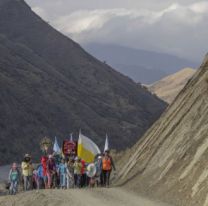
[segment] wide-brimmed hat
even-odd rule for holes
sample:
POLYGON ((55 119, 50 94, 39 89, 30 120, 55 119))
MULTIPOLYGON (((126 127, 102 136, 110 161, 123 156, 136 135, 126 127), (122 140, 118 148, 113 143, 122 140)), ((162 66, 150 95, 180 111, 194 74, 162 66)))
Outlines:
POLYGON ((32 157, 28 154, 24 154, 26 155, 23 157, 27 158, 31 158, 32 157))

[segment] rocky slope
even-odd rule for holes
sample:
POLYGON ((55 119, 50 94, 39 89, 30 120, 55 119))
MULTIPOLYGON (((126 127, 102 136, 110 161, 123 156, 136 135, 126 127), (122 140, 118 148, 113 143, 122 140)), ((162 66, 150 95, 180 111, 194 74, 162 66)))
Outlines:
POLYGON ((148 89, 154 94, 155 94, 166 102, 170 104, 184 87, 189 80, 193 75, 197 71, 191 68, 185 68, 181 70, 158 81, 148 86, 148 89))
POLYGON ((122 180, 121 182, 135 191, 139 191, 162 199, 175 205, 182 206, 208 206, 208 169, 207 165, 208 157, 208 77, 208 55, 200 68, 177 97, 173 103, 155 124, 148 131, 132 150, 131 158, 123 168, 119 176, 122 180))
POLYGON ((31 152, 34 157, 38 157, 39 152, 39 141, 44 136, 48 136, 54 138, 55 135, 62 139, 68 137, 70 132, 76 132, 81 128, 84 133, 94 139, 98 145, 103 145, 106 131, 110 135, 111 147, 119 149, 127 147, 135 143, 137 136, 141 136, 144 132, 160 115, 167 105, 128 78, 115 71, 107 65, 102 63, 84 51, 79 45, 55 30, 34 13, 28 5, 22 0, 0 0, 0 86, 1 90, 0 95, 0 155, 4 157, 0 161, 1 164, 9 161, 20 160, 22 156, 25 152, 31 152))

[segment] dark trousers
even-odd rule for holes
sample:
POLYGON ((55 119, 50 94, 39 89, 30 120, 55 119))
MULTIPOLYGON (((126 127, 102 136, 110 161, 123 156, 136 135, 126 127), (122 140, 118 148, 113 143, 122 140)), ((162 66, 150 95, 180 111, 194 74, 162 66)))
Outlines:
POLYGON ((75 187, 81 187, 81 174, 74 174, 74 183, 75 187))
POLYGON ((110 178, 111 170, 104 170, 102 171, 103 181, 103 186, 109 186, 110 184, 110 178))
POLYGON ((86 187, 87 185, 87 175, 86 174, 82 174, 81 179, 81 187, 86 187))

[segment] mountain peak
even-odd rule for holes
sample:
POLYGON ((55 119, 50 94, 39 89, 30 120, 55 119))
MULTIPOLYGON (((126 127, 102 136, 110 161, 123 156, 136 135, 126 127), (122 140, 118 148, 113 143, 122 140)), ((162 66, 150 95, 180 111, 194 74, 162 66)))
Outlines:
POLYGON ((166 107, 165 103, 150 93, 127 77, 120 74, 107 65, 97 60, 82 49, 78 44, 57 31, 45 22, 31 10, 24 1, 14 1, 12 0, 0 5, 0 84, 1 88, 0 99, 0 124, 1 132, 0 139, 1 141, 0 150, 4 155, 4 163, 8 163, 8 161, 20 160, 23 154, 32 151, 32 155, 39 158, 39 142, 42 137, 47 136, 51 137, 58 136, 62 140, 67 137, 72 131, 77 135, 80 128, 86 135, 91 137, 100 147, 103 144, 106 132, 108 131, 112 148, 121 149, 131 146, 160 115, 166 107))

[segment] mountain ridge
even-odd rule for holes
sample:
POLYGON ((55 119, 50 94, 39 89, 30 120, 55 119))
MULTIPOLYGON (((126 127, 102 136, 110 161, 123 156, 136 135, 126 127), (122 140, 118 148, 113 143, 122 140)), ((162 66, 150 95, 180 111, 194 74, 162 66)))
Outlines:
POLYGON ((90 43, 83 46, 88 52, 92 54, 100 60, 105 62, 113 67, 118 71, 132 78, 136 82, 140 82, 144 84, 150 84, 166 76, 174 73, 178 71, 182 68, 191 67, 195 68, 199 65, 195 62, 190 61, 192 60, 187 60, 173 55, 151 51, 142 50, 130 48, 118 45, 109 44, 107 45, 96 43, 90 43))
POLYGON ((192 77, 196 71, 195 69, 189 68, 185 68, 181 70, 160 80, 156 82, 151 85, 147 85, 147 87, 152 93, 157 95, 158 97, 162 99, 166 102, 170 104, 175 98, 183 88, 185 85, 192 77))
POLYGON ((107 65, 99 61, 85 51, 76 43, 54 29, 33 12, 29 6, 22 0, 4 0, 0 5, 0 84, 2 89, 0 101, 0 124, 1 132, 0 139, 2 143, 0 146, 0 153, 5 156, 1 163, 7 163, 11 161, 20 161, 23 154, 31 151, 34 158, 38 159, 40 155, 39 143, 41 138, 48 136, 52 138, 57 135, 60 141, 68 137, 72 131, 77 137, 80 127, 85 134, 93 139, 100 147, 104 142, 106 131, 109 135, 112 148, 121 149, 134 144, 137 138, 142 135, 147 128, 159 117, 161 113, 166 107, 165 103, 142 88, 142 86, 135 84, 132 80, 117 72, 107 65))

